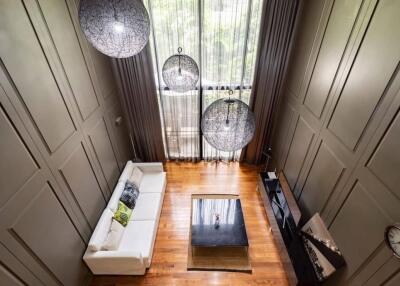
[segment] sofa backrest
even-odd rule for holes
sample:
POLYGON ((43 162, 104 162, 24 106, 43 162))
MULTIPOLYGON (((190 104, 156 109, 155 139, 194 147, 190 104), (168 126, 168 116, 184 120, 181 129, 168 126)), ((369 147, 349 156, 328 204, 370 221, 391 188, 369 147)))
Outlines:
POLYGON ((88 248, 92 251, 100 251, 103 243, 105 240, 109 231, 112 220, 114 213, 110 210, 107 207, 103 212, 98 222, 94 231, 88 244, 88 248))

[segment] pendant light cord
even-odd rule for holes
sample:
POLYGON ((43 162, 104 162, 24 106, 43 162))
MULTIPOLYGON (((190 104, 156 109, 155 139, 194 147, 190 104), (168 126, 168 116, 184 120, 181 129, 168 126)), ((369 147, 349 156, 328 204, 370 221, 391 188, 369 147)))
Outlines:
POLYGON ((226 121, 227 125, 229 122, 230 106, 232 104, 231 101, 231 95, 233 94, 233 90, 231 88, 228 92, 228 107, 226 121))
POLYGON ((178 47, 178 71, 181 76, 181 58, 182 48, 180 47, 178 47))

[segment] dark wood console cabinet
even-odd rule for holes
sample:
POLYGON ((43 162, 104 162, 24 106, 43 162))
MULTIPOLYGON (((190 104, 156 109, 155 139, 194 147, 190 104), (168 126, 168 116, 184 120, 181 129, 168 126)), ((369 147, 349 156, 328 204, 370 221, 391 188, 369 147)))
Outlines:
POLYGON ((304 248, 301 237, 298 232, 298 227, 301 217, 301 213, 294 197, 289 187, 283 174, 279 174, 279 179, 271 180, 266 172, 259 173, 258 187, 257 188, 263 201, 264 206, 270 225, 270 229, 280 253, 281 259, 289 281, 290 285, 319 285, 319 283, 310 260, 304 248))

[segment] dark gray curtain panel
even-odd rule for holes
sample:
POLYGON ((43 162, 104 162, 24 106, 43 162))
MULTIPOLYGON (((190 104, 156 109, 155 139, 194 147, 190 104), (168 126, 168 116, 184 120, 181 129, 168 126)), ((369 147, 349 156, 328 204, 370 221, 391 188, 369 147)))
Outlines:
POLYGON ((132 141, 135 152, 136 159, 147 162, 154 161, 165 161, 165 155, 162 134, 160 114, 155 83, 152 60, 149 45, 147 45, 139 54, 129 58, 117 59, 113 59, 113 69, 120 92, 121 101, 128 124, 128 131, 132 141))
POLYGON ((253 139, 247 147, 243 150, 241 159, 249 163, 258 164, 262 162, 263 158, 263 151, 267 149, 271 141, 274 114, 277 110, 277 106, 283 82, 293 28, 297 12, 298 0, 264 0, 263 11, 261 21, 258 56, 250 103, 250 107, 254 111, 256 120, 256 131, 253 139))

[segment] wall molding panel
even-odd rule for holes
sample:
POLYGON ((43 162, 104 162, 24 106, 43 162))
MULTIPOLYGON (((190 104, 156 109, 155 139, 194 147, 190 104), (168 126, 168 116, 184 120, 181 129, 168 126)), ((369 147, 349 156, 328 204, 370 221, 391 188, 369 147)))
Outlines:
POLYGON ((0 281, 1 285, 18 286, 23 286, 24 284, 24 282, 22 281, 8 269, 5 265, 0 262, 0 281))
POLYGON ((347 3, 343 2, 335 2, 331 13, 333 16, 330 23, 327 27, 324 36, 324 40, 321 45, 318 55, 319 60, 315 63, 309 83, 307 86, 307 91, 303 101, 304 105, 316 118, 320 119, 327 102, 331 85, 336 75, 336 72, 340 64, 345 49, 353 27, 353 23, 360 13, 360 8, 356 14, 353 9, 349 9, 349 5, 356 7, 360 7, 362 0, 347 3), (341 17, 334 17, 337 15, 341 15, 341 17))
POLYGON ((308 67, 311 62, 313 57, 315 57, 315 52, 320 44, 333 1, 331 0, 311 0, 309 1, 303 1, 301 8, 302 12, 300 16, 297 34, 295 35, 291 58, 292 68, 288 70, 287 81, 288 89, 298 98, 302 98, 302 92, 304 88, 304 83, 308 67), (302 33, 301 30, 311 31, 308 33, 302 33))
POLYGON ((130 141, 124 125, 115 125, 115 119, 122 116, 115 80, 112 73, 110 59, 95 51, 86 40, 80 30, 77 12, 77 2, 73 0, 50 1, 40 0, 16 0, 12 1, 0 1, 0 97, 0 151, 3 158, 8 158, 0 164, 0 203, 0 280, 16 284, 43 285, 85 285, 92 275, 81 259, 88 240, 125 164, 132 157, 130 141))
POLYGON ((400 192, 398 187, 400 184, 400 179, 398 175, 398 169, 394 169, 388 170, 385 167, 389 160, 391 165, 400 167, 400 153, 398 152, 399 142, 398 134, 400 134, 400 111, 397 111, 393 121, 389 126, 386 131, 381 138, 376 148, 372 154, 365 167, 379 180, 384 184, 386 188, 392 192, 394 196, 396 196, 399 201, 400 199, 400 192))
POLYGON ((117 159, 114 152, 109 133, 108 134, 106 123, 103 117, 98 120, 91 130, 88 135, 92 146, 95 152, 97 159, 100 163, 103 173, 108 183, 110 190, 112 190, 118 180, 118 176, 119 172, 117 159))
MULTIPOLYGON (((2 243, 0 243, 0 264, 6 265, 5 264, 6 261, 7 263, 7 270, 13 274, 18 280, 23 282, 24 284, 22 285, 28 285, 27 281, 28 282, 32 285, 42 285, 42 284, 36 275, 33 273, 20 262, 13 254, 8 251, 2 243)), ((3 283, 7 286, 9 284, 3 283)))
POLYGON ((300 194, 296 194, 296 197, 300 198, 299 202, 308 217, 317 212, 323 212, 327 202, 342 176, 345 170, 345 166, 338 158, 332 150, 323 141, 321 143, 309 173, 300 194), (330 176, 325 176, 325 174, 330 174, 330 176))
POLYGON ((97 221, 101 213, 105 206, 105 199, 95 175, 87 154, 83 145, 81 143, 70 155, 64 163, 59 167, 59 171, 74 199, 79 206, 82 213, 84 213, 86 218, 92 229, 94 229, 97 223, 97 221))
POLYGON ((297 183, 297 179, 304 163, 304 161, 309 151, 312 142, 314 138, 315 132, 307 123, 301 116, 297 123, 293 138, 285 164, 283 169, 287 178, 289 184, 292 189, 294 189, 297 183))
POLYGON ((400 26, 400 20, 397 14, 397 10, 393 9, 392 5, 385 5, 382 1, 378 6, 370 23, 356 57, 352 65, 351 71, 347 76, 346 82, 341 91, 335 107, 328 124, 328 129, 336 135, 350 150, 354 150, 358 145, 364 130, 372 119, 375 109, 379 107, 379 103, 383 100, 388 86, 391 82, 391 78, 397 73, 398 60, 400 56, 400 51, 397 46, 392 43, 388 42, 388 39, 396 40, 398 32, 396 27, 400 26), (376 57, 377 52, 384 54, 384 57, 376 57), (364 104, 359 104, 362 97, 364 104))
POLYGON ((348 265, 328 280, 327 285, 389 285, 399 280, 396 275, 400 270, 400 263, 391 260, 391 254, 383 242, 383 230, 389 223, 400 222, 400 194, 398 190, 400 163, 399 151, 400 133, 399 113, 400 107, 400 35, 397 30, 400 25, 398 14, 400 10, 400 2, 389 0, 337 0, 324 4, 305 0, 303 5, 312 7, 298 19, 297 30, 294 40, 285 88, 275 131, 273 157, 278 169, 283 171, 301 207, 306 219, 319 211, 345 257, 348 265), (375 238, 358 242, 366 235, 375 238), (310 129, 314 136, 310 142, 310 129), (309 40, 314 39, 311 48, 309 40), (312 16, 314 20, 304 19, 312 16), (308 46, 300 45, 306 41, 308 46))

